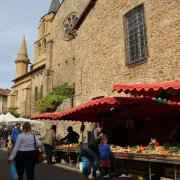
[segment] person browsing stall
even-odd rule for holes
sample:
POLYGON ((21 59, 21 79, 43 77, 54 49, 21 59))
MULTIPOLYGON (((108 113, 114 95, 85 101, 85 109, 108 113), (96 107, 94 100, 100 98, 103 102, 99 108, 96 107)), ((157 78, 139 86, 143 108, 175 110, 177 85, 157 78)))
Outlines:
POLYGON ((44 139, 44 143, 46 154, 47 164, 50 165, 52 164, 52 158, 54 146, 54 142, 56 138, 56 131, 57 127, 56 125, 52 125, 51 129, 46 130, 46 133, 44 139))
POLYGON ((37 158, 37 153, 35 145, 35 142, 38 149, 41 145, 41 143, 39 140, 37 136, 31 133, 31 126, 29 122, 25 122, 23 125, 23 130, 22 134, 18 135, 17 140, 15 144, 14 148, 9 158, 9 163, 15 159, 17 172, 19 177, 19 179, 17 180, 23 180, 24 170, 26 170, 26 172, 27 180, 34 180, 34 171, 37 158))
POLYGON ((103 131, 103 126, 100 122, 99 124, 98 122, 97 127, 94 128, 92 132, 89 132, 93 135, 94 139, 93 141, 96 141, 92 144, 91 145, 90 138, 87 136, 85 139, 82 146, 82 152, 83 154, 87 154, 93 161, 93 166, 92 179, 95 180, 97 179, 96 174, 97 168, 98 170, 99 158, 99 152, 98 145, 100 142, 102 135, 103 137, 102 129, 103 131))
POLYGON ((73 131, 73 129, 70 125, 70 128, 69 126, 67 130, 68 132, 68 133, 66 137, 62 139, 61 138, 61 142, 65 141, 66 139, 68 144, 74 143, 78 143, 79 141, 78 140, 80 136, 79 135, 77 132, 73 131))

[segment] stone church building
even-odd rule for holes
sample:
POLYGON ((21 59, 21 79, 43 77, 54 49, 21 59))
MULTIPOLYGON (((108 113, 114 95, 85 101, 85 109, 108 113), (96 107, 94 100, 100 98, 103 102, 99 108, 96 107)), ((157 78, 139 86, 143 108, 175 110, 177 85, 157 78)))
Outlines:
POLYGON ((25 38, 23 38, 20 50, 15 60, 16 68, 16 75, 13 81, 14 85, 12 91, 8 97, 8 107, 19 107, 19 112, 21 116, 28 117, 37 113, 37 104, 38 100, 52 90, 53 87, 67 82, 70 84, 75 83, 75 105, 83 103, 97 96, 107 96, 116 95, 112 93, 112 86, 119 83, 123 84, 134 83, 157 83, 180 79, 180 13, 179 9, 180 5, 180 0, 96 0, 63 0, 60 4, 59 0, 52 0, 49 10, 40 20, 38 31, 38 38, 34 45, 34 60, 29 60, 26 45, 25 38), (27 70, 30 64, 30 71, 27 70))

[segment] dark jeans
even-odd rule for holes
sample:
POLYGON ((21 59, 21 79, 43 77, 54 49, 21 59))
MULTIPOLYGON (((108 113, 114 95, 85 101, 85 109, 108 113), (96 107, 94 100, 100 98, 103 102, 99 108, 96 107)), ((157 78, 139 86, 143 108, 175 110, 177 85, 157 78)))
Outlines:
POLYGON ((18 175, 19 175, 19 179, 17 180, 23 180, 24 170, 26 170, 26 172, 27 180, 34 180, 34 172, 36 161, 36 155, 37 155, 36 151, 18 151, 18 152, 15 159, 16 163, 16 167, 18 175))
POLYGON ((52 163, 53 147, 53 146, 46 144, 44 144, 46 153, 47 164, 51 165, 52 163))
POLYGON ((109 180, 112 180, 111 172, 111 168, 103 167, 101 167, 100 170, 100 175, 99 180, 103 180, 103 178, 108 172, 109 178, 109 180))
POLYGON ((93 161, 93 169, 92 176, 96 177, 96 172, 98 168, 99 160, 99 156, 98 152, 91 149, 86 145, 83 145, 82 147, 82 151, 83 151, 89 155, 93 161))

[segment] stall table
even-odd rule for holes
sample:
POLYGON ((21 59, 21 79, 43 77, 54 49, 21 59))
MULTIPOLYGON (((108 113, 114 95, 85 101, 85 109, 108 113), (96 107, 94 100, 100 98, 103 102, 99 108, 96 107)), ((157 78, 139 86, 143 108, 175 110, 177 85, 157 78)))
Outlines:
MULTIPOLYGON (((116 160, 117 159, 130 160, 139 161, 143 161, 148 162, 149 166, 149 180, 151 180, 152 176, 151 168, 151 164, 152 162, 156 162, 166 164, 173 164, 175 165, 175 169, 174 174, 175 172, 174 179, 177 180, 177 165, 180 165, 180 156, 172 155, 164 156, 166 155, 154 154, 144 154, 122 153, 113 153, 116 160)), ((116 171, 116 166, 115 168, 115 173, 116 171)))
POLYGON ((74 154, 75 154, 75 155, 77 159, 77 163, 79 163, 80 155, 81 148, 79 147, 60 147, 56 146, 55 149, 56 152, 59 152, 63 154, 67 154, 69 159, 69 165, 71 166, 72 165, 71 162, 71 155, 74 154))

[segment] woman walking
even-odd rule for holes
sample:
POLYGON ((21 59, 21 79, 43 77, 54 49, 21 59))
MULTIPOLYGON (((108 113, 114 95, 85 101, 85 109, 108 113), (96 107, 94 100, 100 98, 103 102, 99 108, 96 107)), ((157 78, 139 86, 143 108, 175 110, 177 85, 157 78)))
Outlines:
POLYGON ((9 158, 9 162, 13 161, 15 158, 16 163, 16 167, 19 178, 18 180, 23 180, 24 170, 26 170, 26 172, 27 180, 34 180, 34 171, 37 157, 37 153, 35 145, 36 142, 36 146, 39 147, 41 146, 41 143, 37 137, 37 136, 31 133, 31 126, 29 122, 25 122, 23 126, 23 133, 18 136, 13 150, 9 158))

